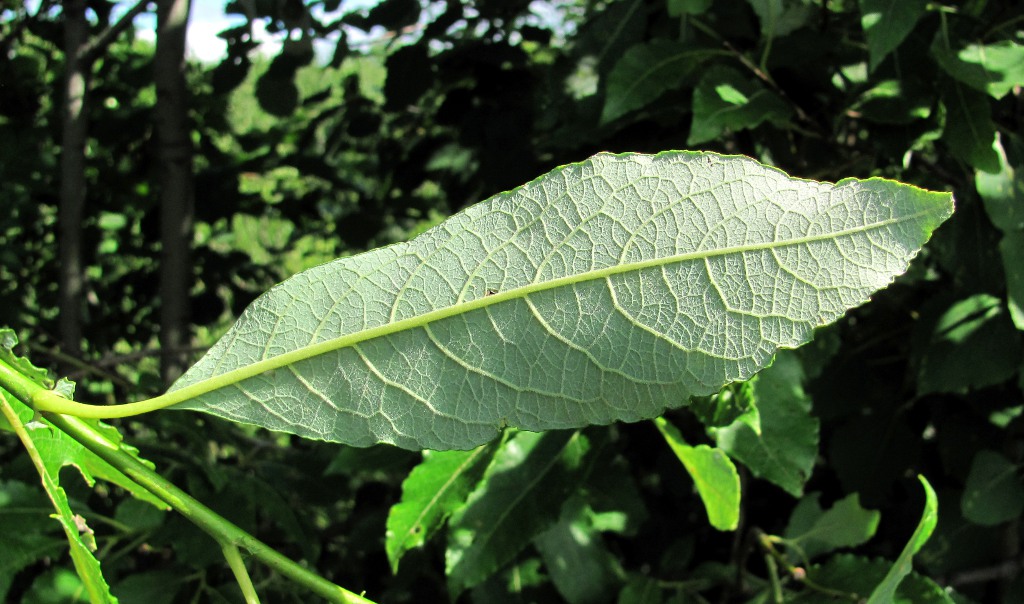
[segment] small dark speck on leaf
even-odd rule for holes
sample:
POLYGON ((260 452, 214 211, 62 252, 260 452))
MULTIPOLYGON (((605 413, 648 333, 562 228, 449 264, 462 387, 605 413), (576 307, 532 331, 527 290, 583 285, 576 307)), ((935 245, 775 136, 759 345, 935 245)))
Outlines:
POLYGON ((499 292, 497 291, 499 290, 488 288, 485 293, 485 297, 495 295, 499 292))

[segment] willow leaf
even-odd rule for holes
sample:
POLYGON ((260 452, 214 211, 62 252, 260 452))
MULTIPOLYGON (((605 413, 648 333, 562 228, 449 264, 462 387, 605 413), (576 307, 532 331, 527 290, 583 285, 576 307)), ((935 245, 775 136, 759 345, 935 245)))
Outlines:
POLYGON ((536 431, 650 418, 760 370, 780 347, 795 347, 808 340, 814 327, 834 321, 898 275, 952 209, 952 197, 877 178, 833 184, 799 180, 747 158, 696 152, 667 152, 655 156, 602 154, 558 169, 534 181, 469 208, 411 240, 313 268, 284 281, 253 303, 226 335, 173 386, 193 397, 177 406, 304 436, 362 446, 384 441, 408 448, 467 449, 492 439, 504 425, 536 431))

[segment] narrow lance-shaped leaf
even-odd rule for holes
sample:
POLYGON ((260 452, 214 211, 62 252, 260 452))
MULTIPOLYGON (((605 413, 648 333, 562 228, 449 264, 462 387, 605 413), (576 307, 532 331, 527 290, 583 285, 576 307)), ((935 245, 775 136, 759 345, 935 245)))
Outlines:
POLYGON ((757 372, 780 347, 794 347, 808 340, 814 327, 833 321, 898 275, 952 209, 952 197, 877 178, 833 184, 799 180, 747 158, 695 152, 667 152, 655 156, 602 154, 558 169, 530 183, 465 210, 410 241, 329 263, 296 275, 259 298, 220 341, 173 386, 192 398, 178 406, 304 436, 362 446, 382 441, 410 448, 471 448, 495 437, 507 425, 535 431, 650 418, 757 372))

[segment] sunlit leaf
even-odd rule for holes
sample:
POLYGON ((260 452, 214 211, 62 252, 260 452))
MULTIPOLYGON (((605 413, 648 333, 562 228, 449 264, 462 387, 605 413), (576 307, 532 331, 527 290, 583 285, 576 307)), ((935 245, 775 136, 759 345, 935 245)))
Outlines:
POLYGON ((495 451, 495 446, 484 446, 468 451, 457 451, 425 452, 423 461, 411 472, 402 485, 402 499, 389 510, 385 547, 393 571, 397 572, 399 560, 406 551, 420 546, 434 534, 454 511, 461 506, 482 475, 495 451))
POLYGON ((958 40, 947 31, 939 31, 936 36, 931 47, 932 55, 940 66, 950 75, 971 87, 1000 100, 1015 87, 1024 85, 1024 46, 1012 40, 1003 40, 988 44, 958 40))
POLYGON ((667 443, 692 478, 706 510, 710 524, 721 531, 734 530, 738 527, 741 492, 739 475, 735 467, 723 451, 706 445, 689 446, 677 429, 663 418, 659 417, 653 420, 667 443))
POLYGON ((694 152, 667 152, 656 156, 604 154, 563 168, 466 210, 408 242, 349 257, 298 274, 257 299, 228 333, 173 386, 195 396, 179 406, 277 430, 362 446, 384 441, 409 448, 468 449, 495 438, 503 426, 543 430, 646 419, 750 376, 765 365, 779 347, 794 347, 808 340, 814 327, 829 323, 891 281, 952 210, 951 196, 879 179, 832 184, 798 180, 746 158, 694 152))

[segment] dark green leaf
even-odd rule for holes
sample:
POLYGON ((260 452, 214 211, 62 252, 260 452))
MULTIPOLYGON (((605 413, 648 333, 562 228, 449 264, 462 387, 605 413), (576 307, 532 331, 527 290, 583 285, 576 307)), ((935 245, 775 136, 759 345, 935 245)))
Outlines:
POLYGON ((785 123, 791 112, 789 106, 777 95, 733 68, 717 66, 706 71, 694 91, 693 98, 693 120, 687 144, 694 145, 713 140, 725 132, 753 128, 766 121, 774 123, 785 123))
POLYGON ((925 12, 928 0, 859 0, 861 16, 861 24, 867 39, 871 71, 875 69, 889 53, 896 49, 913 29, 919 19, 925 12))
POLYGON ((657 39, 650 42, 634 46, 627 50, 609 74, 604 106, 601 118, 601 123, 608 123, 629 112, 646 106, 657 99, 665 92, 682 86, 701 68, 707 59, 722 52, 667 40, 657 39))
POLYGON ((622 570, 615 558, 603 543, 599 530, 593 522, 593 512, 584 502, 582 496, 568 500, 563 507, 560 519, 554 526, 537 536, 534 542, 543 559, 548 573, 560 594, 571 604, 603 603, 621 581, 622 570))
POLYGON ((753 400, 759 415, 760 434, 742 418, 729 426, 711 431, 719 447, 748 467, 754 475, 768 479, 796 497, 802 494, 804 484, 809 477, 818 453, 818 420, 810 415, 812 403, 803 388, 803 370, 796 353, 785 351, 778 354, 772 366, 758 374, 751 382, 753 400))
POLYGON ((506 564, 538 535, 556 522, 560 516, 562 503, 585 476, 583 461, 589 447, 587 439, 577 432, 555 431, 543 433, 519 432, 502 444, 484 478, 470 495, 465 506, 454 514, 449 523, 449 543, 446 558, 447 575, 451 591, 456 594, 479 583, 506 564))
MULTIPOLYGON (((808 578, 823 587, 850 595, 850 601, 863 601, 864 596, 883 579, 890 565, 887 561, 840 553, 824 564, 814 566, 808 569, 808 578)), ((898 589, 885 600, 885 604, 954 604, 953 600, 945 590, 930 579, 917 573, 911 573, 900 584, 898 589)), ((837 598, 830 594, 811 589, 805 589, 791 601, 800 604, 836 604, 837 598)))
POLYGON ((54 510, 40 489, 18 481, 0 481, 0 600, 6 601, 6 595, 17 573, 37 560, 46 557, 56 557, 67 548, 67 542, 63 536, 56 536, 57 526, 50 517, 54 510))
POLYGON ((822 554, 831 552, 840 548, 857 546, 868 541, 876 532, 881 515, 878 511, 868 510, 861 507, 858 494, 854 493, 837 502, 829 510, 823 510, 818 504, 818 494, 814 494, 802 499, 792 513, 785 534, 786 539, 792 541, 809 560, 822 554))
POLYGON ((803 26, 811 15, 814 8, 807 0, 748 0, 760 20, 762 34, 769 39, 786 35, 803 26))
POLYGON ((955 82, 951 82, 943 88, 942 105, 945 109, 945 125, 942 136, 951 152, 974 168, 989 172, 999 172, 999 158, 993 147, 995 140, 995 126, 991 118, 991 109, 989 101, 985 96, 978 92, 955 82))
POLYGON ((704 14, 712 6, 713 0, 668 0, 667 5, 667 10, 670 16, 693 15, 697 15, 704 14))
POLYGON ((1024 509, 1024 486, 1019 475, 1019 468, 1000 454, 989 450, 980 450, 975 455, 967 478, 961 502, 961 507, 964 517, 977 524, 988 526, 1000 524, 1018 517, 1024 509))
POLYGON ((936 392, 963 392, 999 383, 1011 378, 1020 367, 1022 355, 1020 338, 1000 299, 986 294, 978 294, 963 300, 951 302, 946 298, 938 298, 925 307, 913 337, 915 352, 918 358, 918 389, 921 394, 936 392))

